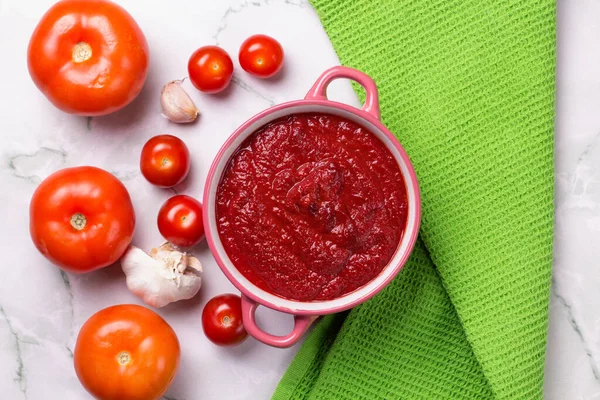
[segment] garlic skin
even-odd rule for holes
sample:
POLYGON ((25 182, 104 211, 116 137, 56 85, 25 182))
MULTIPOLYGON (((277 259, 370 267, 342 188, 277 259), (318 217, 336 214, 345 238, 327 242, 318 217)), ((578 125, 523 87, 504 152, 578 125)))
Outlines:
POLYGON ((201 287, 202 267, 198 259, 187 253, 181 251, 170 243, 166 243, 161 246, 152 250, 149 254, 131 244, 121 259, 121 265, 126 277, 127 286, 132 293, 139 297, 147 304, 156 308, 163 307, 169 303, 194 297, 201 287))
POLYGON ((163 116, 173 122, 178 123, 189 123, 195 121, 199 113, 199 112, 195 105, 185 90, 181 86, 182 80, 176 80, 168 83, 162 88, 161 93, 160 100, 163 116))

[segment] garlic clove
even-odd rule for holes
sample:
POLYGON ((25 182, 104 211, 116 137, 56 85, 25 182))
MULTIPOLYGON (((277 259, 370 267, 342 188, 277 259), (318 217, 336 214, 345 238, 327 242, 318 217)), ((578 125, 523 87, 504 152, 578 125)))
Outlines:
POLYGON ((201 265, 198 259, 194 257, 189 257, 188 255, 188 270, 185 270, 190 273, 195 274, 202 274, 203 270, 201 265))
POLYGON ((197 258, 187 253, 180 251, 169 243, 152 250, 149 254, 138 248, 131 245, 121 259, 121 265, 126 277, 127 285, 130 291, 143 300, 146 304, 159 308, 176 301, 193 298, 201 288, 202 266, 197 258))
POLYGON ((193 122, 198 116, 199 112, 195 105, 185 90, 181 86, 182 80, 176 80, 168 83, 162 88, 160 100, 163 116, 175 123, 186 123, 193 122))

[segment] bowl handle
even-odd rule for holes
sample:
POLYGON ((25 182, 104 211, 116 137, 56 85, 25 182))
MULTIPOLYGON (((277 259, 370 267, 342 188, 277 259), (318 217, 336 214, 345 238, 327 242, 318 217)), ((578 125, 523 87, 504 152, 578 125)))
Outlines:
POLYGON ((366 99, 364 104, 362 110, 380 120, 380 112, 377 87, 373 79, 364 73, 355 69, 343 66, 335 66, 325 71, 317 80, 304 98, 308 100, 312 99, 323 100, 328 100, 326 93, 327 87, 334 79, 345 78, 353 80, 357 82, 365 89, 366 95, 366 99))
POLYGON ((292 346, 300 339, 310 326, 319 316, 308 316, 294 315, 294 327, 288 335, 282 336, 277 336, 266 333, 257 326, 255 319, 255 313, 259 304, 242 294, 242 316, 244 327, 249 334, 258 340, 270 346, 281 348, 286 348, 292 346))

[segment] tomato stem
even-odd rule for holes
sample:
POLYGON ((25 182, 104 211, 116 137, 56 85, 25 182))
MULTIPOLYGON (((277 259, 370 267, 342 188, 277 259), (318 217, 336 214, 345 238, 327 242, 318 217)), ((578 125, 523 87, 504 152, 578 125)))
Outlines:
POLYGON ((117 360, 120 365, 126 365, 130 363, 131 361, 131 356, 129 352, 125 351, 121 351, 117 356, 117 360))
POLYGON ((78 212, 72 215, 70 221, 71 225, 74 229, 79 230, 79 231, 84 229, 87 223, 87 219, 86 218, 83 214, 78 212))
POLYGON ((76 63, 81 63, 86 61, 92 57, 92 49, 90 45, 85 42, 78 42, 74 47, 72 53, 72 60, 76 63))

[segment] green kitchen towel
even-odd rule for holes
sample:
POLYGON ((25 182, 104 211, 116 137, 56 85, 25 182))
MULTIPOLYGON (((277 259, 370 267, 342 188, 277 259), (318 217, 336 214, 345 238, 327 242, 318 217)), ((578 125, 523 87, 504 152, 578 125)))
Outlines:
POLYGON ((395 133, 412 159, 422 188, 423 215, 420 239, 411 258, 397 278, 378 296, 347 314, 324 318, 313 330, 275 392, 273 399, 541 399, 542 394, 553 236, 553 127, 555 80, 555 0, 311 0, 343 64, 365 71, 375 79, 380 91, 383 122, 395 133))

